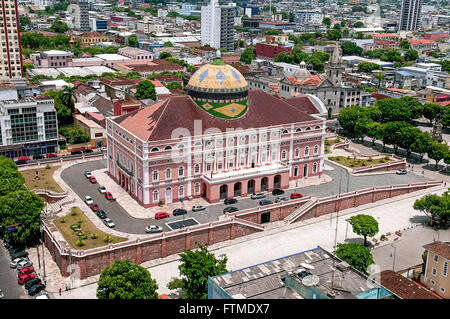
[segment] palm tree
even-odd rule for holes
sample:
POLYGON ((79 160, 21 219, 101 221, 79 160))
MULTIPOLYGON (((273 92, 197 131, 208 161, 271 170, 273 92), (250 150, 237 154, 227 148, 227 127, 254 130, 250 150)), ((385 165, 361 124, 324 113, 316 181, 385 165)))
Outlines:
POLYGON ((75 109, 75 102, 77 101, 75 91, 76 93, 76 88, 74 87, 64 86, 63 89, 61 97, 61 100, 63 104, 70 108, 71 112, 74 113, 75 109))
POLYGON ((378 84, 379 88, 381 86, 381 82, 383 78, 383 74, 382 72, 378 72, 376 76, 376 77, 378 80, 378 84))

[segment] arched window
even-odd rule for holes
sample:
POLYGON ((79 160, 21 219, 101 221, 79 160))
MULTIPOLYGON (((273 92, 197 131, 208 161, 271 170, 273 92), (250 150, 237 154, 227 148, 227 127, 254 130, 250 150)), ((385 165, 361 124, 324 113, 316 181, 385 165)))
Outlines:
POLYGON ((316 130, 320 129, 320 126, 319 125, 315 126, 314 130, 315 129, 316 130))
POLYGON ((305 127, 307 128, 304 130, 309 131, 311 130, 311 127, 305 127))
POLYGON ((298 128, 294 131, 297 132, 301 132, 303 130, 300 128, 298 128))
POLYGON ((178 170, 178 173, 179 177, 183 177, 184 175, 184 167, 180 166, 178 170))
POLYGON ((316 145, 314 147, 314 154, 318 154, 319 147, 320 146, 316 145))
POLYGON ((184 197, 184 186, 182 185, 180 185, 178 189, 178 194, 180 198, 184 197))
POLYGON ((286 155, 287 153, 284 149, 281 154, 281 158, 282 160, 286 160, 286 155))
POLYGON ((295 151, 295 158, 298 158, 299 156, 300 149, 298 148, 296 148, 295 151))
POLYGON ((153 202, 158 202, 159 200, 159 192, 158 190, 154 190, 153 193, 153 202))
POLYGON ((303 155, 308 156, 309 154, 309 146, 306 146, 305 149, 305 154, 303 155))
POLYGON ((200 183, 198 182, 197 181, 194 185, 194 194, 196 195, 200 194, 200 183))
POLYGON ((196 141, 198 142, 195 142, 194 146, 202 146, 202 142, 196 141))
POLYGON ((166 170, 166 179, 171 179, 171 170, 172 169, 168 168, 166 170))
POLYGON ((195 164, 194 169, 194 173, 196 174, 200 173, 200 164, 195 164))
POLYGON ((172 150, 172 147, 171 146, 167 146, 163 149, 166 150, 172 150))
POLYGON ((153 181, 158 181, 158 175, 159 175, 157 170, 155 170, 155 172, 154 170, 152 174, 153 178, 153 181))
POLYGON ((313 167, 313 173, 316 173, 317 171, 317 164, 318 163, 314 162, 313 167))
POLYGON ((296 165, 294 168, 293 174, 295 178, 296 177, 298 176, 298 171, 299 167, 296 165))
POLYGON ((179 149, 183 149, 184 148, 184 144, 180 144, 176 147, 179 149))
POLYGON ((153 147, 151 150, 151 152, 159 152, 159 148, 157 147, 153 147))
POLYGON ((282 134, 288 134, 289 133, 288 130, 284 129, 282 130, 282 134))

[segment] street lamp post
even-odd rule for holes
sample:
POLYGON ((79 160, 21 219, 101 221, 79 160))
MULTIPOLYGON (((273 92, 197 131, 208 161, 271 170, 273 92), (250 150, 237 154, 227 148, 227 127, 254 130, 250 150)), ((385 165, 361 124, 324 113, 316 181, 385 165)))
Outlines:
POLYGON ((396 252, 396 248, 392 243, 391 245, 394 249, 393 257, 392 255, 392 252, 391 254, 391 258, 392 256, 393 258, 393 263, 392 270, 395 271, 395 262, 396 252))

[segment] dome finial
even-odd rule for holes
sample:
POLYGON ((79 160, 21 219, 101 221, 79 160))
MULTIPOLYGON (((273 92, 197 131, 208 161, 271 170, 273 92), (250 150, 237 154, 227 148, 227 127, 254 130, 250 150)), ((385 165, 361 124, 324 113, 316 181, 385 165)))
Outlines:
POLYGON ((221 51, 218 49, 216 52, 216 58, 219 59, 221 58, 221 51))

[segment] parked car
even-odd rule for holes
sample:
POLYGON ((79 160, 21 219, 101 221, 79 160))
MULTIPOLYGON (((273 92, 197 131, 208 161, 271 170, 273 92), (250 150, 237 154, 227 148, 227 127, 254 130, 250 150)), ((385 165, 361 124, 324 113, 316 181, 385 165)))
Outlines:
POLYGON ((99 208, 98 204, 94 202, 95 203, 93 203, 89 205, 91 209, 95 212, 99 210, 99 208))
POLYGON ((28 257, 28 252, 24 251, 20 251, 11 255, 11 260, 12 260, 22 257, 28 257))
POLYGON ((157 212, 155 215, 155 219, 161 219, 166 218, 170 216, 170 214, 166 212, 157 212))
POLYGON ((28 260, 23 260, 25 261, 22 261, 18 263, 16 268, 17 270, 21 270, 28 267, 30 267, 34 264, 32 262, 28 260))
POLYGON ((45 289, 45 285, 44 285, 40 283, 38 284, 37 284, 33 286, 29 289, 28 290, 28 294, 32 296, 35 295, 44 289, 45 289))
POLYGON ((98 182, 97 181, 95 177, 94 176, 90 176, 92 177, 89 177, 89 181, 93 184, 98 182))
POLYGON ((18 279, 18 283, 21 285, 30 280, 34 279, 35 277, 36 276, 32 273, 28 274, 27 274, 19 277, 18 279))
POLYGON ((94 203, 94 202, 92 198, 93 197, 91 197, 87 195, 86 197, 85 195, 85 203, 89 205, 93 203, 94 203))
POLYGON ((27 163, 27 162, 22 160, 19 160, 15 161, 15 164, 18 165, 22 165, 27 163))
POLYGON ((199 205, 195 205, 192 207, 192 211, 195 212, 203 210, 207 209, 205 208, 207 207, 199 205))
POLYGON ((278 188, 274 188, 276 189, 273 189, 272 194, 276 196, 281 195, 285 193, 284 190, 278 188))
POLYGON ((21 156, 17 159, 20 161, 26 161, 31 160, 31 158, 27 156, 21 156))
POLYGON ((231 206, 229 207, 224 208, 223 212, 224 214, 226 213, 230 213, 238 211, 239 209, 235 207, 231 206))
POLYGON ((114 199, 111 193, 107 191, 105 194, 105 198, 109 200, 113 200, 114 199))
POLYGON ((273 202, 269 200, 262 200, 259 202, 259 206, 260 204, 261 206, 273 204, 273 202))
POLYGON ((111 228, 115 227, 115 225, 113 221, 109 218, 104 218, 106 219, 103 219, 104 224, 108 227, 111 228))
POLYGON ((85 171, 84 174, 85 177, 89 179, 92 175, 93 174, 89 171, 85 171))
POLYGON ((40 284, 41 282, 42 281, 38 278, 34 278, 34 279, 27 281, 24 286, 26 290, 27 289, 28 290, 33 286, 37 284, 40 284))
POLYGON ((2 290, 1 289, 0 287, 0 299, 6 298, 5 297, 5 296, 2 290))
POLYGON ((86 149, 82 151, 84 152, 82 153, 91 153, 94 151, 91 149, 86 149))
POLYGON ((35 154, 37 155, 33 155, 33 159, 36 160, 45 158, 44 155, 40 154, 35 154))
POLYGON ((237 199, 232 198, 228 198, 224 200, 224 204, 227 205, 234 204, 238 202, 237 199))
POLYGON ((265 194, 261 193, 254 193, 251 195, 251 199, 258 199, 265 198, 266 196, 265 194))
POLYGON ((278 203, 282 201, 287 201, 289 200, 285 197, 276 197, 275 199, 275 203, 278 203))
MULTIPOLYGON (((34 272, 34 268, 31 266, 27 266, 29 267, 22 268, 18 273, 18 277, 20 277, 24 275, 29 274, 33 272, 34 272)), ((32 264, 31 261, 30 263, 32 264)))
POLYGON ((292 199, 300 198, 304 196, 303 195, 299 193, 297 193, 295 192, 291 194, 290 197, 292 199))
POLYGON ((103 210, 99 209, 96 213, 99 218, 103 219, 107 218, 107 216, 105 212, 103 210))
POLYGON ((407 170, 405 169, 400 169, 396 171, 396 174, 399 175, 403 175, 407 174, 407 170))
POLYGON ((107 152, 107 147, 102 147, 99 149, 103 152, 107 152))
POLYGON ((158 233, 163 231, 163 228, 160 226, 154 225, 150 225, 145 227, 145 232, 148 233, 158 233))
POLYGON ((10 268, 16 268, 19 263, 23 261, 28 260, 26 258, 22 257, 18 258, 17 258, 11 261, 10 264, 10 268))
POLYGON ((98 191, 103 194, 107 192, 105 191, 107 191, 105 186, 99 185, 98 187, 98 191))
POLYGON ((187 211, 184 209, 179 208, 174 210, 173 209, 173 214, 174 216, 187 214, 187 211))
POLYGON ((75 151, 71 151, 71 155, 77 155, 82 154, 82 152, 78 150, 73 150, 75 151))
POLYGON ((46 156, 48 158, 53 158, 59 156, 57 154, 53 153, 47 153, 46 156))
POLYGON ((21 247, 14 246, 10 246, 8 249, 9 254, 12 255, 14 254, 25 250, 25 247, 21 246, 21 247))

